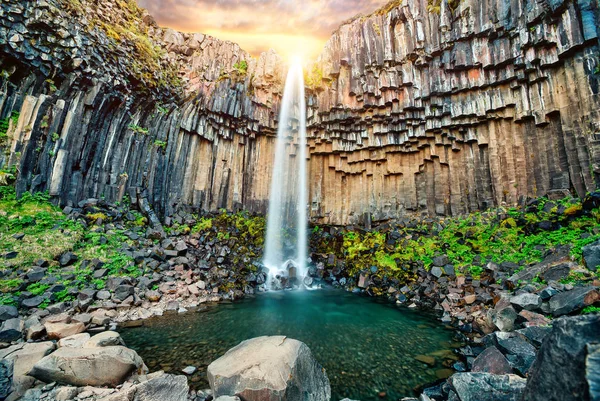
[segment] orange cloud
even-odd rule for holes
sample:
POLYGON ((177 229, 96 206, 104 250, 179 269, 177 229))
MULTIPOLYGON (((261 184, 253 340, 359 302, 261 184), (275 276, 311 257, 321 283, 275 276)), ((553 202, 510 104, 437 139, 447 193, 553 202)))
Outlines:
POLYGON ((385 4, 388 0, 306 0, 302 1, 292 0, 138 0, 140 6, 147 8, 160 25, 169 27, 186 32, 202 32, 224 40, 229 40, 237 43, 243 48, 255 56, 271 48, 283 56, 300 55, 306 58, 316 58, 332 32, 345 20, 359 14, 368 14, 385 4))

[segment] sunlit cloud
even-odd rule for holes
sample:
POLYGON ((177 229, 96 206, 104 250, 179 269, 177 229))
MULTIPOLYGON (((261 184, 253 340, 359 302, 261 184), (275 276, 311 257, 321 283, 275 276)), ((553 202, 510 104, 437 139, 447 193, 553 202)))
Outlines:
POLYGON ((229 40, 237 43, 244 49, 255 55, 272 48, 285 57, 291 54, 299 54, 309 58, 315 58, 321 51, 324 44, 334 30, 345 20, 359 14, 368 14, 387 2, 387 0, 209 0, 137 0, 141 7, 147 8, 159 24, 186 32, 202 32, 224 40, 229 40))

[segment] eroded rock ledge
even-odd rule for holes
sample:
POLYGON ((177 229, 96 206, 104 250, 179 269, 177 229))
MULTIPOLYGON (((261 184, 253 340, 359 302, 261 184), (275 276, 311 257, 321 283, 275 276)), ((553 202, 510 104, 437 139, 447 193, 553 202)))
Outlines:
MULTIPOLYGON (((521 195, 538 196, 565 188, 581 195, 597 186, 600 165, 598 85, 599 81, 598 4, 583 1, 523 2, 462 0, 454 11, 443 0, 439 12, 427 10, 427 1, 421 0, 363 17, 342 26, 329 41, 316 67, 309 74, 316 86, 309 97, 310 197, 312 219, 319 223, 365 223, 417 213, 450 215, 517 201, 521 195)), ((146 189, 158 214, 168 216, 181 207, 214 210, 222 208, 265 212, 268 197, 274 136, 285 67, 276 53, 267 53, 254 60, 236 45, 199 34, 184 34, 159 27, 134 2, 48 0, 40 2, 1 2, 0 27, 0 120, 19 110, 19 119, 9 120, 0 163, 19 166, 18 192, 47 190, 64 204, 102 195, 109 201, 120 200, 128 192, 134 202, 138 189, 146 189)))

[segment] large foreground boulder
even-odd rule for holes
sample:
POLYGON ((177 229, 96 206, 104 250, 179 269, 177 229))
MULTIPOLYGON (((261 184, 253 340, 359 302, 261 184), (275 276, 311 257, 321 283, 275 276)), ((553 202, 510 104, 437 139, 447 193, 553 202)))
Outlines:
POLYGON ((246 401, 325 401, 330 399, 331 393, 329 380, 324 370, 313 357, 309 348, 302 342, 282 336, 264 336, 245 341, 228 351, 225 355, 213 362, 208 367, 207 376, 215 397, 238 395, 246 401))
POLYGON ((551 332, 545 339, 530 370, 529 378, 523 399, 529 401, 585 401, 598 400, 591 395, 600 387, 600 375, 594 373, 594 349, 588 345, 600 343, 600 315, 586 315, 588 316, 567 317, 555 320, 551 332))
POLYGON ((144 365, 142 360, 135 351, 122 346, 109 346, 98 348, 61 348, 36 363, 29 374, 34 377, 47 383, 54 382, 79 386, 107 386, 114 387, 124 382, 131 373, 141 370, 144 365))

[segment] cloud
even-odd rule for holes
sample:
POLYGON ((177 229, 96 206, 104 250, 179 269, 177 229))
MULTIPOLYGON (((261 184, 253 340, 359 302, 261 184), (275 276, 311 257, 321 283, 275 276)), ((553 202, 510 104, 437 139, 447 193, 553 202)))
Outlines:
POLYGON ((239 43, 241 47, 255 55, 272 47, 281 55, 288 55, 293 52, 300 52, 311 58, 316 57, 331 34, 343 21, 357 14, 367 14, 385 4, 388 0, 169 0, 138 0, 139 5, 147 9, 160 25, 188 32, 201 32, 226 40, 230 40, 239 43))

